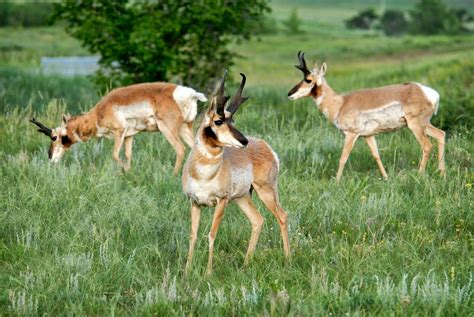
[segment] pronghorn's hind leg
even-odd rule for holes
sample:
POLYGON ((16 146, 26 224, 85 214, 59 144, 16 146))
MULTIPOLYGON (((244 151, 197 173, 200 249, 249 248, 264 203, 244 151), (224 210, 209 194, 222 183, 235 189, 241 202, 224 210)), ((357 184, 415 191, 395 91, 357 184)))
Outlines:
POLYGON ((236 202, 239 207, 244 213, 248 218, 251 223, 252 227, 251 235, 246 255, 244 261, 244 266, 248 265, 249 260, 251 259, 255 251, 259 236, 263 225, 264 219, 258 211, 255 206, 252 200, 250 195, 245 195, 244 197, 236 199, 236 202))
POLYGON ((350 132, 345 132, 345 138, 343 150, 339 161, 339 165, 338 170, 336 176, 336 181, 339 182, 341 178, 344 168, 349 156, 356 141, 359 136, 359 134, 350 132))
POLYGON ((255 186, 255 189, 259 197, 265 205, 276 218, 278 222, 280 228, 284 251, 286 257, 289 257, 290 253, 289 241, 288 234, 287 213, 283 209, 280 204, 277 189, 277 185, 276 184, 272 186, 271 185, 255 186))
POLYGON ((429 125, 425 127, 425 133, 430 136, 436 139, 437 140, 438 148, 438 167, 441 174, 441 175, 445 176, 446 174, 445 160, 444 156, 445 150, 445 132, 429 124, 429 125))
POLYGON ((425 129, 422 125, 418 119, 411 119, 411 120, 407 118, 407 122, 408 128, 412 131, 420 145, 422 149, 422 157, 419 168, 420 173, 425 173, 427 163, 432 149, 432 145, 429 140, 425 133, 425 129))
POLYGON ((114 133, 114 142, 115 140, 112 157, 124 170, 127 170, 126 166, 120 158, 120 152, 122 145, 123 145, 126 131, 124 128, 123 130, 119 130, 114 133))
POLYGON ((192 123, 183 123, 183 125, 181 127, 179 132, 180 136, 185 143, 191 148, 194 146, 195 138, 192 129, 192 123))
POLYGON ((127 171, 130 170, 131 166, 132 154, 133 136, 128 136, 130 137, 125 137, 124 141, 125 153, 126 163, 124 168, 126 172, 127 171))
POLYGON ((388 176, 382 163, 381 159, 379 155, 378 149, 375 138, 374 136, 367 136, 369 137, 365 137, 365 139, 370 149, 372 155, 375 159, 378 165, 380 171, 384 179, 386 179, 389 177, 388 176))
POLYGON ((165 122, 161 120, 157 120, 159 129, 174 149, 176 153, 176 159, 174 168, 173 175, 177 175, 181 167, 185 154, 185 148, 183 144, 179 138, 179 127, 174 126, 170 128, 165 122))

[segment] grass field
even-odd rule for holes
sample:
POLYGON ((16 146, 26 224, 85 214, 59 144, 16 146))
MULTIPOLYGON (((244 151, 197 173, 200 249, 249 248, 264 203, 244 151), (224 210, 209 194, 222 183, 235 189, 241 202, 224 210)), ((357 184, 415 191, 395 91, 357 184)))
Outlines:
MULTIPOLYGON (((124 174, 111 159, 112 141, 96 140, 74 146, 59 165, 51 166, 47 161, 48 140, 37 132, 27 120, 34 115, 49 125, 57 125, 62 112, 76 113, 88 109, 100 95, 85 78, 64 78, 39 74, 34 71, 41 55, 88 54, 56 27, 24 30, 0 29, 0 86, 0 315, 277 315, 380 315, 473 316, 473 204, 472 187, 474 182, 472 129, 474 77, 473 36, 405 37, 390 39, 379 35, 342 31, 336 39, 332 31, 308 30, 306 34, 294 37, 283 34, 269 35, 234 48, 244 56, 231 71, 235 77, 242 71, 248 75, 250 100, 236 114, 236 127, 245 134, 265 139, 279 155, 281 162, 279 187, 282 206, 288 212, 292 259, 285 262, 277 222, 255 196, 254 200, 266 219, 255 256, 247 268, 242 267, 251 225, 235 205, 227 208, 216 242, 214 273, 210 278, 204 276, 207 259, 207 235, 212 217, 212 210, 203 211, 193 271, 187 279, 182 276, 188 248, 189 225, 189 205, 181 191, 180 178, 171 176, 175 153, 160 134, 141 134, 135 140, 132 171, 124 174), (435 150, 432 154, 426 176, 416 173, 421 151, 415 139, 408 130, 381 135, 378 139, 380 153, 390 178, 383 181, 366 145, 361 140, 357 143, 348 163, 341 184, 336 184, 334 177, 343 141, 342 135, 319 114, 311 100, 288 101, 285 93, 301 78, 294 66, 298 49, 306 50, 308 58, 325 59, 329 65, 327 80, 339 91, 415 80, 431 85, 441 93, 440 114, 432 121, 448 129, 446 156, 448 174, 445 180, 436 173, 435 150), (50 34, 53 49, 43 41, 27 41, 42 34, 50 34), (14 41, 14 32, 22 32, 21 41, 14 41), (6 53, 2 48, 16 46, 17 50, 6 53)), ((336 0, 331 10, 348 10, 336 0)), ((286 5, 276 3, 275 14, 279 10, 286 5)))

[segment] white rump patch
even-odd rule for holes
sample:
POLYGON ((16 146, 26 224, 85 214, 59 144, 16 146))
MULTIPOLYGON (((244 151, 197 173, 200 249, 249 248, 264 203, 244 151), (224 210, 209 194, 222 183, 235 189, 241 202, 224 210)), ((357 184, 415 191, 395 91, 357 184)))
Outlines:
POLYGON ((438 110, 440 97, 439 93, 435 90, 427 86, 423 85, 419 83, 416 83, 422 90, 425 95, 432 105, 434 109, 434 114, 436 115, 438 110))
POLYGON ((173 97, 176 102, 180 108, 185 122, 192 122, 195 118, 197 114, 197 102, 198 100, 203 102, 208 101, 204 94, 197 92, 193 89, 188 87, 180 86, 178 85, 173 92, 173 97))

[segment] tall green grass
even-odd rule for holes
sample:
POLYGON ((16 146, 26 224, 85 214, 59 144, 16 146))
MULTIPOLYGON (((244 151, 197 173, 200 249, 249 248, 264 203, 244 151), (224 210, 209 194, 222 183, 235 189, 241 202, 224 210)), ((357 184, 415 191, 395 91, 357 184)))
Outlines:
MULTIPOLYGON (((189 204, 181 192, 180 179, 171 175, 175 153, 160 134, 141 134, 135 140, 132 172, 123 173, 111 159, 112 141, 101 140, 75 145, 58 166, 47 163, 48 140, 27 121, 35 113, 50 125, 59 122, 60 113, 82 100, 80 95, 70 104, 46 100, 41 108, 17 108, 0 116, 0 304, 2 313, 14 315, 68 314, 89 315, 127 314, 148 315, 344 315, 470 315, 472 311, 472 251, 473 213, 472 132, 459 126, 448 135, 446 158, 448 167, 447 180, 437 175, 434 152, 425 176, 416 172, 421 153, 416 141, 408 130, 381 135, 378 139, 382 159, 390 176, 389 181, 382 181, 375 163, 363 142, 357 143, 348 163, 342 183, 338 185, 333 179, 342 145, 342 136, 320 116, 311 101, 289 102, 282 91, 253 87, 246 93, 253 98, 239 110, 235 124, 244 134, 265 138, 279 155, 281 162, 279 187, 282 205, 288 211, 292 253, 291 262, 285 262, 276 221, 256 198, 258 208, 266 219, 255 257, 248 268, 241 267, 250 233, 250 224, 235 205, 227 209, 216 241, 215 272, 211 277, 204 277, 207 255, 207 236, 212 216, 212 210, 203 212, 193 271, 188 279, 183 277, 189 234, 189 204)), ((442 80, 453 64, 440 64, 433 80, 442 80)), ((376 85, 387 79, 375 73, 364 78, 367 84, 376 85)), ((462 78, 465 67, 458 70, 462 78)), ((458 95, 466 99, 467 91, 458 95)))

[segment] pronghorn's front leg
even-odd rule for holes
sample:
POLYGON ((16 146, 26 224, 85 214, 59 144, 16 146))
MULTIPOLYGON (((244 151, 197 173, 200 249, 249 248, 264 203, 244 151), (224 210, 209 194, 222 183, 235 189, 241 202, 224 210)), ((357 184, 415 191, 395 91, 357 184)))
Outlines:
POLYGON ((264 219, 258 211, 253 203, 250 194, 236 200, 236 202, 240 208, 248 218, 251 223, 252 227, 251 236, 249 242, 248 249, 244 261, 244 266, 248 265, 249 260, 251 259, 255 251, 259 236, 263 225, 264 219))
POLYGON ((212 272, 212 261, 214 248, 214 244, 215 238, 217 234, 218 228, 223 216, 225 207, 226 207, 228 202, 227 199, 220 199, 215 209, 212 223, 210 231, 208 236, 209 240, 209 250, 207 270, 207 275, 210 275, 212 272))
POLYGON ((124 139, 125 153, 125 157, 127 161, 125 167, 124 166, 125 171, 128 171, 131 167, 132 154, 133 136, 129 136, 124 139))
POLYGON ((199 226, 200 218, 200 214, 201 210, 199 206, 193 202, 191 204, 191 230, 189 244, 189 250, 185 271, 185 275, 187 275, 191 269, 193 256, 195 245, 197 239, 197 235, 199 226))
POLYGON ((365 139, 369 147, 373 157, 374 157, 376 161, 384 179, 387 179, 388 177, 381 160, 379 154, 375 138, 374 136, 367 136, 369 137, 365 137, 365 139))
POLYGON ((127 170, 126 166, 122 161, 120 158, 120 151, 123 144, 126 132, 126 129, 123 130, 115 131, 114 136, 114 142, 115 140, 112 157, 124 170, 127 170))
POLYGON ((355 143, 355 142, 359 136, 359 134, 350 132, 344 132, 345 134, 345 141, 342 153, 339 162, 339 167, 336 176, 336 181, 339 182, 343 172, 345 165, 355 143))

